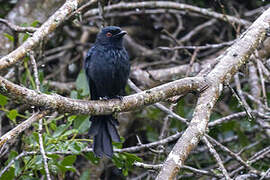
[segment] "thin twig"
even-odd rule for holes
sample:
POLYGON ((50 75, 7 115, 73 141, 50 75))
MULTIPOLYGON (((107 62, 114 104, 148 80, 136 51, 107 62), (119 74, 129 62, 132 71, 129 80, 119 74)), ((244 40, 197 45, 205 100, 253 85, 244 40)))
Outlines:
POLYGON ((37 112, 35 113, 30 117, 26 120, 21 123, 11 130, 5 134, 0 138, 0 147, 2 147, 4 143, 10 141, 10 140, 15 138, 22 132, 26 129, 30 127, 33 123, 47 115, 49 111, 44 111, 40 113, 37 112))
POLYGON ((177 133, 161 140, 156 141, 151 143, 145 144, 143 144, 136 146, 126 148, 117 150, 114 151, 116 152, 135 152, 145 149, 150 148, 156 146, 167 144, 169 142, 171 142, 177 140, 182 134, 183 133, 179 132, 177 133))
POLYGON ((234 157, 237 161, 248 169, 257 174, 259 174, 259 172, 258 172, 252 167, 248 164, 237 154, 233 152, 225 146, 220 143, 213 138, 206 134, 205 137, 214 143, 218 146, 224 151, 230 154, 230 156, 234 157))
POLYGON ((18 26, 14 24, 13 24, 7 20, 5 19, 0 18, 0 23, 2 23, 6 25, 13 31, 22 33, 26 33, 26 32, 30 33, 34 33, 38 28, 32 27, 24 27, 18 26))
POLYGON ((262 98, 258 99, 257 99, 253 96, 248 93, 244 92, 243 93, 245 96, 256 104, 263 108, 264 109, 268 111, 270 111, 270 108, 263 104, 260 100, 262 98))
POLYGON ((228 85, 228 86, 237 99, 239 103, 247 113, 250 119, 254 120, 254 118, 252 114, 251 115, 251 111, 252 111, 250 107, 246 101, 243 95, 242 89, 241 88, 241 84, 240 82, 238 73, 236 74, 235 74, 234 78, 236 86, 237 91, 238 93, 235 92, 233 88, 232 89, 230 85, 228 85))
MULTIPOLYGON (((42 130, 43 124, 43 120, 42 117, 39 121, 38 133, 39 137, 39 141, 40 151, 43 159, 44 167, 46 174, 47 180, 51 180, 50 172, 49 171, 47 160, 48 159, 45 153, 44 142, 43 144, 42 130)), ((36 62, 34 56, 33 52, 30 52, 30 57, 31 63, 33 67, 34 75, 36 85, 36 89, 39 93, 40 91, 40 82, 38 76, 38 71, 36 62)))
POLYGON ((269 175, 270 175, 270 167, 265 173, 259 180, 263 180, 265 178, 269 175))
MULTIPOLYGON (((262 159, 269 153, 270 153, 270 146, 269 146, 265 148, 256 153, 250 158, 248 158, 250 159, 246 162, 251 165, 252 164, 262 159)), ((240 171, 244 169, 244 166, 240 166, 240 167, 236 169, 230 173, 230 176, 233 176, 240 171)))
POLYGON ((0 172, 0 177, 2 177, 2 176, 12 165, 12 164, 16 163, 14 162, 16 161, 25 156, 26 156, 27 153, 25 152, 23 152, 21 153, 9 162, 7 166, 3 167, 5 168, 0 172))
MULTIPOLYGON (((181 117, 175 113, 174 112, 163 105, 159 103, 155 103, 154 106, 158 108, 164 112, 170 115, 174 118, 175 118, 186 124, 188 124, 187 119, 181 117)), ((142 90, 141 90, 129 79, 128 81, 128 85, 134 90, 137 92, 142 92, 142 90)))
POLYGON ((201 31, 203 29, 209 26, 211 26, 218 21, 216 19, 212 19, 208 21, 194 28, 194 29, 184 36, 179 40, 180 44, 188 41, 195 35, 201 31))
POLYGON ((229 42, 225 42, 217 44, 207 44, 203 46, 176 46, 171 48, 169 47, 158 47, 159 49, 164 50, 171 50, 186 49, 194 49, 203 50, 213 48, 223 48, 223 47, 232 45, 235 41, 227 41, 229 42))
POLYGON ((231 180, 231 179, 227 171, 224 166, 220 157, 212 145, 205 136, 203 137, 202 138, 202 139, 207 146, 209 150, 209 152, 213 155, 217 162, 223 174, 226 178, 227 180, 231 180))
MULTIPOLYGON (((210 121, 208 126, 211 127, 218 125, 231 120, 238 119, 249 115, 247 113, 246 111, 241 111, 243 112, 239 112, 223 117, 211 122, 210 121)), ((251 111, 251 112, 254 116, 263 118, 268 119, 270 118, 270 116, 266 116, 268 115, 262 113, 255 110, 251 111)))
POLYGON ((194 63, 197 55, 199 51, 198 49, 195 49, 191 57, 191 58, 188 69, 187 68, 186 76, 184 77, 188 77, 192 69, 194 63))
POLYGON ((267 98, 266 92, 265 81, 263 74, 262 68, 261 64, 262 64, 259 59, 256 59, 258 71, 259 73, 261 85, 262 93, 263 101, 265 106, 268 107, 267 98))
POLYGON ((135 162, 132 164, 138 167, 141 167, 145 169, 158 170, 162 167, 162 164, 155 165, 142 163, 140 162, 135 162))
POLYGON ((32 50, 29 54, 31 62, 32 68, 33 66, 34 77, 35 81, 36 89, 39 93, 40 90, 40 83, 38 75, 38 71, 36 62, 34 57, 34 53, 32 50))
POLYGON ((42 133, 42 125, 43 127, 42 120, 43 120, 42 117, 39 121, 39 126, 38 131, 39 139, 40 151, 43 159, 44 167, 46 174, 47 180, 51 180, 50 172, 48 166, 47 159, 48 159, 45 152, 43 140, 42 133))

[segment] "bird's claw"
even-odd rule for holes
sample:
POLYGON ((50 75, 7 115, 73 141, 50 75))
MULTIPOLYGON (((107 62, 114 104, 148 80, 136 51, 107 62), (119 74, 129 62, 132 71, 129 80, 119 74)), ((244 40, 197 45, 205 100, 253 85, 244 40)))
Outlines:
POLYGON ((107 96, 103 96, 105 97, 101 97, 98 99, 103 100, 107 100, 111 99, 107 96))
POLYGON ((118 99, 122 101, 123 100, 123 96, 117 95, 113 98, 118 99))
POLYGON ((99 100, 103 100, 116 99, 123 100, 123 96, 118 95, 111 97, 111 98, 107 96, 101 97, 100 96, 99 100))

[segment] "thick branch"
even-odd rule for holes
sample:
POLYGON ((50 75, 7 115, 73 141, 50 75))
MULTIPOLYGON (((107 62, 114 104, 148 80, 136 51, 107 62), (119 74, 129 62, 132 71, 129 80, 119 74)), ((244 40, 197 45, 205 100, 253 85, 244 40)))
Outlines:
POLYGON ((63 112, 67 112, 77 114, 91 114, 95 115, 104 114, 109 114, 113 112, 127 111, 138 108, 158 102, 166 99, 173 96, 178 95, 191 91, 199 91, 204 88, 207 84, 204 77, 200 77, 186 78, 182 79, 159 86, 139 93, 124 97, 122 101, 115 99, 107 101, 102 100, 100 101, 89 101, 77 100, 69 98, 64 97, 56 94, 50 95, 45 94, 41 93, 16 85, 0 76, 0 93, 18 101, 32 105, 51 109, 63 112))
POLYGON ((41 27, 36 30, 32 37, 29 38, 19 47, 6 56, 0 59, 0 69, 2 69, 14 64, 21 59, 30 51, 38 45, 44 38, 48 36, 48 34, 52 32, 60 25, 65 21, 67 16, 73 12, 78 8, 79 4, 83 2, 85 0, 67 0, 65 4, 50 17, 41 27))
POLYGON ((158 180, 173 179, 177 174, 179 170, 183 165, 185 160, 188 156, 192 149, 196 147, 200 139, 206 131, 210 115, 213 108, 222 90, 222 86, 223 82, 228 83, 229 81, 238 70, 240 66, 247 62, 251 54, 263 41, 265 39, 266 31, 270 26, 270 8, 262 14, 238 39, 232 46, 225 51, 222 55, 217 58, 219 62, 213 70, 208 74, 206 78, 209 79, 212 84, 208 89, 203 92, 198 100, 197 105, 195 109, 194 114, 189 126, 182 136, 178 141, 172 150, 165 162, 157 178, 158 180))

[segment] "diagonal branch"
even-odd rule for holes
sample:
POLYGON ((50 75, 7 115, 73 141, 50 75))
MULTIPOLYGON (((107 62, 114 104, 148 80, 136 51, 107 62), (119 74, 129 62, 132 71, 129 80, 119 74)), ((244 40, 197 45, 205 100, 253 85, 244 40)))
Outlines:
POLYGON ((210 153, 213 155, 217 162, 219 167, 220 167, 222 174, 225 176, 226 180, 231 180, 231 179, 227 171, 224 166, 220 157, 216 151, 213 146, 208 140, 205 136, 203 138, 202 136, 202 141, 206 144, 208 148, 210 153))
POLYGON ((48 34, 52 32, 65 21, 67 16, 76 10, 81 3, 85 1, 86 0, 67 0, 65 4, 60 8, 39 28, 33 33, 32 37, 28 38, 22 45, 15 50, 0 59, 0 69, 6 68, 14 64, 24 57, 24 56, 39 44, 44 38, 48 36, 48 34))
POLYGON ((33 123, 47 115, 49 111, 44 111, 42 112, 38 112, 34 113, 31 117, 24 121, 14 128, 2 136, 0 138, 0 147, 6 142, 10 141, 10 140, 15 138, 22 132, 26 129, 30 127, 33 123))
POLYGON ((174 147, 167 158, 159 174, 156 179, 159 180, 174 179, 180 169, 183 165, 185 160, 188 156, 192 149, 196 147, 200 139, 206 131, 211 113, 214 106, 221 93, 223 84, 224 83, 228 84, 230 80, 233 76, 239 69, 242 65, 248 61, 250 56, 254 51, 264 40, 266 36, 266 32, 269 27, 270 29, 270 8, 262 14, 238 39, 237 41, 220 56, 217 58, 219 63, 215 67, 206 77, 211 83, 210 87, 203 92, 198 100, 194 113, 193 117, 188 128, 183 134, 174 147))

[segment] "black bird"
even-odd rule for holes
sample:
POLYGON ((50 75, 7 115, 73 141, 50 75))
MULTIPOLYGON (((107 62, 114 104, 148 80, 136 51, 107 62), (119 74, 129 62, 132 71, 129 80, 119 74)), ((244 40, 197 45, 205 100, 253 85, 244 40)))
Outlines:
MULTIPOLYGON (((107 26, 100 31, 93 46, 90 49, 87 54, 84 65, 85 71, 89 85, 91 98, 93 100, 105 99, 120 98, 121 100, 121 95, 123 95, 125 86, 126 85, 130 70, 129 58, 126 50, 123 45, 123 36, 127 33, 124 31, 122 31, 120 27, 112 26, 107 26)), ((118 121, 111 115, 102 115, 100 116, 93 116, 90 118, 91 124, 89 131, 90 136, 94 136, 94 142, 93 146, 94 152, 96 156, 101 157, 105 155, 111 158, 113 154, 112 141, 120 142, 120 138, 116 128, 118 121)))

